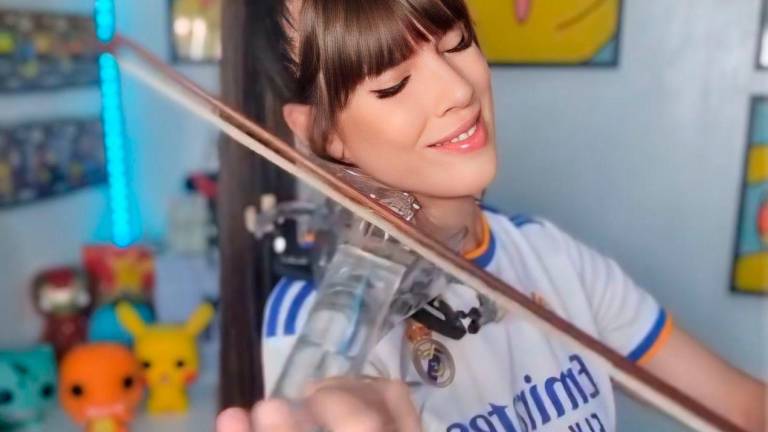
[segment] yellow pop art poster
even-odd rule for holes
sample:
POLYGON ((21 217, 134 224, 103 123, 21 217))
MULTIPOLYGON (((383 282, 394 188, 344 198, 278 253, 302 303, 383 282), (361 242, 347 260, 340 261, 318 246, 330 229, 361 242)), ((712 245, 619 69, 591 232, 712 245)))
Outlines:
POLYGON ((480 45, 491 63, 500 64, 535 65, 568 65, 613 66, 618 63, 621 0, 467 0, 468 5, 477 29, 480 45))
POLYGON ((741 292, 768 294, 768 97, 758 97, 753 99, 750 124, 749 143, 744 173, 744 181, 738 231, 736 241, 736 253, 733 271, 733 290, 741 292))

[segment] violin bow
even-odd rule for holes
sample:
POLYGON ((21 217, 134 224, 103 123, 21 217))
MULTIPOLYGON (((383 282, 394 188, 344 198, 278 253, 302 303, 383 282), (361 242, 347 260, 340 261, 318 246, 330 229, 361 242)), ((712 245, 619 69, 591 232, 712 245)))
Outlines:
POLYGON ((210 94, 155 56, 141 45, 117 34, 108 48, 118 59, 121 69, 218 129, 222 132, 362 218, 389 233, 404 245, 478 292, 486 296, 511 313, 518 314, 553 336, 563 339, 583 352, 589 359, 605 369, 614 381, 660 410, 696 431, 746 431, 624 357, 595 338, 531 299, 520 291, 479 267, 405 221, 387 207, 342 181, 296 149, 244 115, 210 94))

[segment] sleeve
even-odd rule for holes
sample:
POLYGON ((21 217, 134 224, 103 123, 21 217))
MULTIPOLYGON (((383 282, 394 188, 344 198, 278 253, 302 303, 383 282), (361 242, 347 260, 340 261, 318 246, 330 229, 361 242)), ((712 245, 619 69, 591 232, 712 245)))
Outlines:
POLYGON ((625 273, 615 261, 602 255, 547 222, 546 224, 555 231, 577 271, 597 324, 598 330, 603 341, 628 359, 642 364, 651 359, 665 343, 673 327, 672 319, 668 314, 647 291, 640 287, 625 273))
POLYGON ((268 395, 276 382, 284 364, 294 345, 299 331, 305 321, 315 299, 315 289, 314 284, 311 280, 293 279, 284 277, 277 284, 270 294, 264 313, 264 319, 262 325, 262 361, 265 389, 268 395))

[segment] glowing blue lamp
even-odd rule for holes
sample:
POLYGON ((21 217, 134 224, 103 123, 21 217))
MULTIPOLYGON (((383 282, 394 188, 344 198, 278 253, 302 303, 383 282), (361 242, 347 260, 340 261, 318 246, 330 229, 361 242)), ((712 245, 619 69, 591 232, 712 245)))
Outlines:
MULTIPOLYGON (((102 53, 99 59, 101 89, 102 114, 109 186, 109 206, 111 214, 112 237, 115 244, 120 247, 128 246, 138 238, 138 230, 132 214, 131 192, 127 166, 128 158, 126 146, 123 110, 122 105, 121 82, 119 66, 114 56, 110 53, 102 53)), ((115 9, 114 0, 95 0, 94 9, 94 18, 97 37, 103 42, 109 42, 115 34, 115 9)))

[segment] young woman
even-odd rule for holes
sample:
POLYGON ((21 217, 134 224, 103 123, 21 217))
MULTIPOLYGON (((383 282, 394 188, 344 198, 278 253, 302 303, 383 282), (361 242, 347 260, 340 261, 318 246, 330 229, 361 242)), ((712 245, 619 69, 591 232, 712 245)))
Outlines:
MULTIPOLYGON (((272 18, 281 22, 283 48, 292 84, 293 100, 283 106, 284 119, 296 137, 319 155, 355 166, 394 189, 413 193, 431 220, 448 229, 470 228, 462 249, 466 256, 644 367, 745 429, 757 431, 764 428, 765 385, 726 364, 679 328, 649 294, 634 284, 614 262, 583 245, 546 221, 521 216, 511 217, 478 207, 474 200, 493 180, 496 168, 495 120, 489 68, 476 39, 464 0, 278 0, 272 18)), ((558 340, 549 337, 518 316, 510 315, 485 325, 477 332, 454 340, 409 319, 384 337, 370 357, 367 378, 332 378, 309 387, 303 409, 295 411, 282 401, 259 402, 251 414, 235 408, 222 413, 217 426, 221 432, 260 431, 301 431, 315 424, 334 432, 355 431, 613 431, 617 426, 611 381, 605 371, 558 340), (425 340, 440 352, 423 362, 414 354, 425 340)), ((269 304, 263 344, 268 380, 272 381, 300 322, 285 323, 286 316, 300 317, 311 303, 311 287, 302 281, 282 281, 269 304)), ((454 286, 442 299, 456 311, 479 307, 477 297, 466 287, 454 286)))

